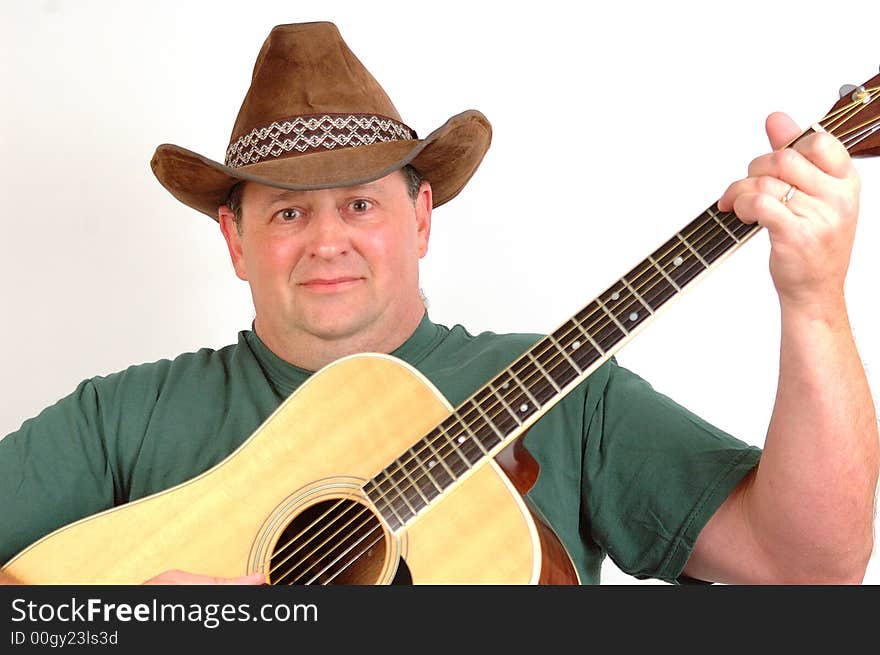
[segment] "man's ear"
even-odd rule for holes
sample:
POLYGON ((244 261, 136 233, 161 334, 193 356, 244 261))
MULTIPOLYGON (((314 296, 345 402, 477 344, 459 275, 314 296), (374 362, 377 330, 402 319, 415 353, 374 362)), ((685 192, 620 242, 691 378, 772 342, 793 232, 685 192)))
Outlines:
POLYGON ((433 204, 432 191, 430 184, 426 181, 422 181, 419 191, 415 206, 416 211, 418 246, 418 252, 419 258, 424 257, 427 253, 430 234, 432 211, 433 204))
POLYGON ((231 209, 226 205, 221 205, 218 209, 218 219, 222 233, 226 241, 230 256, 237 276, 242 280, 248 281, 246 269, 242 252, 242 239, 235 222, 235 216, 231 209))

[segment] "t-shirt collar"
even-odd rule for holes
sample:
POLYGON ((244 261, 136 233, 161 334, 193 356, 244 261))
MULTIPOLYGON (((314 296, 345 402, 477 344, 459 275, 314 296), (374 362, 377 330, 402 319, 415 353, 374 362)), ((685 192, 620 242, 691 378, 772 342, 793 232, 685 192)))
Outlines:
MULTIPOLYGON (((268 348, 255 332, 252 325, 252 330, 242 331, 241 335, 273 384, 284 394, 291 393, 310 377, 315 372, 294 365, 284 360, 268 348)), ((431 321, 426 311, 417 327, 409 338, 390 354, 415 366, 432 350, 443 337, 443 328, 431 321)))

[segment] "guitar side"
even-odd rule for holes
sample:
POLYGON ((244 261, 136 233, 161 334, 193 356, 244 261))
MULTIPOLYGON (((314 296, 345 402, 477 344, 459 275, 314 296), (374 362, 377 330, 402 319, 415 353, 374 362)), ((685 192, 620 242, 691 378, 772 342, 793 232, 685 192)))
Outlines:
MULTIPOLYGON (((343 358, 321 370, 284 402, 236 451, 212 468, 189 481, 140 500, 83 519, 59 529, 27 547, 6 564, 3 571, 24 584, 138 584, 168 569, 177 569, 230 578, 257 570, 269 573, 272 551, 285 537, 279 524, 317 502, 344 496, 370 507, 359 485, 375 475, 452 412, 448 402, 418 371, 391 356, 370 354, 343 358)), ((551 530, 533 517, 520 494, 493 460, 475 469, 397 533, 385 528, 385 553, 373 579, 357 579, 358 584, 390 582, 402 556, 415 583, 438 584, 453 583, 526 584, 542 582, 542 557, 551 554, 566 560, 554 570, 574 570, 551 530)))

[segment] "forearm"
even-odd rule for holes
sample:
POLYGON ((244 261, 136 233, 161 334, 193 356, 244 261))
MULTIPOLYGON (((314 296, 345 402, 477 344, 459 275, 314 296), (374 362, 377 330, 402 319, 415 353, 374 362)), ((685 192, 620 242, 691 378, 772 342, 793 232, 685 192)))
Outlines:
POLYGON ((5 571, 0 570, 0 586, 5 585, 14 585, 18 584, 18 581, 9 575, 4 572, 5 571))
POLYGON ((860 581, 873 544, 874 501, 878 475, 878 431, 874 405, 841 298, 833 307, 782 307, 782 333, 778 390, 761 462, 746 501, 747 513, 754 538, 787 579, 860 581))

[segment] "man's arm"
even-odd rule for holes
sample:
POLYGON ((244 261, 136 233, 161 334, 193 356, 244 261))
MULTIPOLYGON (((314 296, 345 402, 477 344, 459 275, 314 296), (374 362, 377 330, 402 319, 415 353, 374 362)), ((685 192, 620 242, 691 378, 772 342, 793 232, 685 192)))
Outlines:
MULTIPOLYGON (((169 570, 143 583, 147 585, 259 585, 265 583, 265 577, 261 572, 233 578, 224 578, 190 573, 177 570, 169 570)), ((15 585, 21 583, 0 570, 0 585, 15 585)))
POLYGON ((12 585, 19 584, 18 581, 13 578, 9 575, 0 570, 0 586, 5 585, 12 585))
POLYGON ((787 116, 775 114, 768 117, 767 130, 774 152, 753 160, 747 178, 732 184, 719 201, 721 211, 734 210, 743 222, 757 222, 768 229, 771 245, 770 268, 781 307, 781 350, 777 395, 760 463, 722 505, 702 531, 684 573, 700 579, 737 583, 857 583, 862 580, 873 546, 874 503, 878 477, 878 432, 874 404, 848 321, 843 289, 858 217, 859 178, 844 146, 827 134, 813 134, 789 149, 782 147, 801 132, 787 116))

